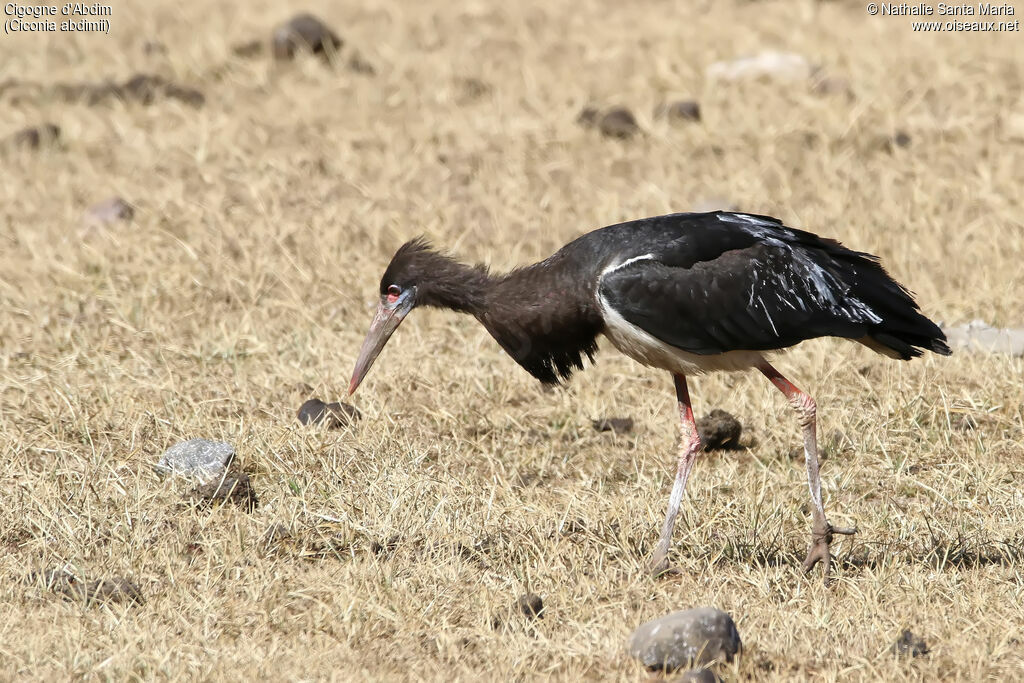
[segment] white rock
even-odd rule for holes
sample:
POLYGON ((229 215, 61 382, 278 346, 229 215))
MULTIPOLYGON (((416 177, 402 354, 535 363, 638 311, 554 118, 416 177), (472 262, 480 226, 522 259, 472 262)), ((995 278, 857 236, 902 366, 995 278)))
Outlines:
POLYGON ((771 50, 752 56, 713 63, 706 68, 708 79, 716 80, 733 81, 766 77, 790 81, 807 80, 817 72, 817 68, 801 55, 771 50))
POLYGON ((84 217, 84 221, 102 224, 108 224, 120 221, 130 221, 134 216, 134 209, 130 204, 120 197, 113 197, 96 204, 89 208, 84 217))
POLYGON ((950 348, 995 353, 1003 353, 1015 356, 1024 356, 1024 328, 996 328, 980 320, 975 320, 966 325, 943 327, 943 331, 946 335, 950 348))

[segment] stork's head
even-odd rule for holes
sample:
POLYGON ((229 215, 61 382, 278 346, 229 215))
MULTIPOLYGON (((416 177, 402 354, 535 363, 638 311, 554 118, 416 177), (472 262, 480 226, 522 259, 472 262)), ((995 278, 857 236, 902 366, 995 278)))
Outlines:
POLYGON ((421 263, 423 254, 429 253, 429 246, 422 240, 417 239, 406 243, 394 255, 380 282, 380 298, 375 316, 360 351, 351 380, 349 390, 350 395, 355 391, 385 345, 402 321, 417 304, 418 282, 422 281, 424 274, 421 263))
POLYGON ((350 384, 349 395, 356 390, 390 337, 413 308, 419 305, 434 306, 472 312, 477 308, 487 276, 486 269, 479 267, 469 267, 433 250, 423 238, 417 238, 406 243, 395 253, 380 282, 380 298, 375 316, 359 354, 350 384))

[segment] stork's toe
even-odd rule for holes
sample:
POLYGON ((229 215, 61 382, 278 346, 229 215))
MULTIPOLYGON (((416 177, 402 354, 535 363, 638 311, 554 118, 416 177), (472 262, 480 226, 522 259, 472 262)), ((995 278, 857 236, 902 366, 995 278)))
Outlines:
POLYGON ((681 574, 680 570, 669 563, 667 558, 662 558, 659 563, 649 562, 648 565, 648 571, 653 578, 662 578, 670 576, 675 576, 681 574))
POLYGON ((815 529, 812 533, 812 542, 803 565, 804 572, 808 572, 821 561, 823 565, 823 580, 827 587, 831 581, 831 560, 830 547, 834 534, 847 535, 852 535, 858 532, 856 528, 841 527, 837 528, 826 522, 823 529, 815 529))

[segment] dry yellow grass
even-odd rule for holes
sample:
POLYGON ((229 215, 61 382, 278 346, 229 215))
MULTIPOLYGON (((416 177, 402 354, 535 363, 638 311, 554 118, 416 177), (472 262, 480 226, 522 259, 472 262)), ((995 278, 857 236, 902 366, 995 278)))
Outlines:
POLYGON ((1019 325, 1024 318, 1021 133, 1024 49, 1018 34, 913 34, 906 18, 869 18, 858 2, 585 3, 313 2, 307 4, 378 68, 375 78, 305 60, 289 68, 231 56, 230 45, 260 36, 297 8, 264 1, 203 5, 141 0, 114 5, 112 35, 37 35, 0 38, 2 76, 50 83, 158 72, 205 91, 208 105, 196 111, 179 103, 72 105, 43 98, 1 102, 0 137, 47 119, 63 127, 63 149, 5 154, 0 192, 0 567, 0 679, 627 679, 646 676, 625 653, 624 640, 638 623, 676 609, 711 603, 734 614, 748 650, 728 675, 743 680, 1006 680, 1024 677, 1021 484, 1024 473, 1022 360, 962 354, 899 364, 838 340, 806 343, 776 363, 818 399, 822 433, 845 432, 849 446, 832 449, 822 471, 827 507, 835 524, 857 523, 861 534, 838 545, 838 582, 830 591, 798 570, 810 532, 797 426, 783 399, 759 376, 710 376, 690 385, 698 415, 718 406, 739 416, 756 445, 698 461, 675 542, 679 578, 655 581, 641 571, 658 532, 671 482, 676 427, 670 379, 607 350, 565 390, 546 394, 467 317, 419 310, 402 326, 355 399, 366 418, 351 430, 326 433, 297 424, 295 383, 308 382, 327 401, 342 398, 383 267, 400 242, 419 233, 498 270, 541 258, 586 229, 681 209, 714 195, 879 254, 936 320, 1019 325), (159 480, 150 467, 168 445, 195 435, 232 441, 262 498, 258 511, 181 509, 186 484, 159 480), (707 64, 769 48, 795 50, 850 80, 857 98, 815 95, 804 83, 713 85, 702 77, 707 64), (67 564, 89 578, 128 575, 148 598, 142 607, 83 607, 17 581, 30 570, 67 564), (603 139, 573 122, 587 102, 631 105, 647 134, 628 143, 603 139), (134 222, 82 232, 85 208, 116 193, 139 207, 134 222), (650 116, 656 103, 676 95, 700 98, 705 122, 676 128, 650 116), (490 626, 525 589, 545 596, 544 621, 490 626), (887 649, 905 625, 922 635, 934 649, 927 658, 898 664, 887 649), (615 414, 637 419, 632 437, 597 434, 589 419, 615 414), (260 540, 275 523, 289 527, 296 539, 268 552, 260 540), (900 128, 913 138, 909 148, 886 152, 877 144, 900 128), (147 39, 166 43, 167 55, 143 53, 147 39), (978 420, 976 431, 952 428, 965 414, 978 420))

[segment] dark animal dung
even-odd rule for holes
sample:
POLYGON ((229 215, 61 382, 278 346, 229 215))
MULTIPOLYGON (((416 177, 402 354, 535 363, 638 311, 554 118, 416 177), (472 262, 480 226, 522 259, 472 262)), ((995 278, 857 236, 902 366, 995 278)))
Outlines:
POLYGON ((590 128, 596 125, 600 112, 599 108, 592 106, 585 106, 580 112, 577 117, 576 122, 583 127, 590 128))
POLYGON ((55 144, 59 141, 61 132, 59 127, 51 123, 45 123, 38 126, 26 128, 17 132, 7 139, 7 142, 10 147, 26 149, 37 149, 55 144))
POLYGON ((702 119, 700 104, 694 100, 681 100, 662 105, 655 114, 663 116, 673 123, 694 122, 698 122, 702 119))
POLYGON ((914 658, 926 655, 931 651, 923 639, 916 635, 908 629, 904 629, 899 637, 891 648, 892 653, 899 658, 914 658))
POLYGON ((627 139, 638 133, 640 129, 634 116, 630 110, 624 107, 615 107, 605 112, 600 118, 598 122, 598 129, 604 136, 622 139, 627 139))
POLYGON ((271 39, 271 47, 274 58, 280 61, 292 60, 298 51, 306 50, 323 58, 328 58, 330 54, 337 52, 344 44, 342 39, 329 28, 317 17, 308 13, 301 13, 276 28, 271 39))
POLYGON ((88 605, 111 603, 132 604, 144 604, 144 599, 138 586, 132 582, 121 577, 116 577, 112 579, 101 579, 86 583, 72 580, 62 585, 58 590, 66 599, 88 605))
POLYGON ((710 414, 698 420, 696 424, 701 442, 705 450, 727 450, 739 448, 739 442, 742 431, 742 425, 736 418, 726 411, 719 409, 713 409, 710 414))
POLYGON ((544 607, 542 597, 533 593, 526 593, 518 598, 517 602, 517 606, 520 612, 525 616, 531 619, 543 618, 544 607))
POLYGON ((626 418, 605 418, 593 420, 592 425, 595 430, 599 432, 606 432, 610 431, 617 434, 631 433, 634 427, 633 418, 626 418))
POLYGON ((326 403, 317 398, 313 398, 303 403, 298 410, 297 417, 302 424, 324 424, 330 429, 337 429, 342 428, 361 418, 360 412, 353 406, 343 403, 326 403))

